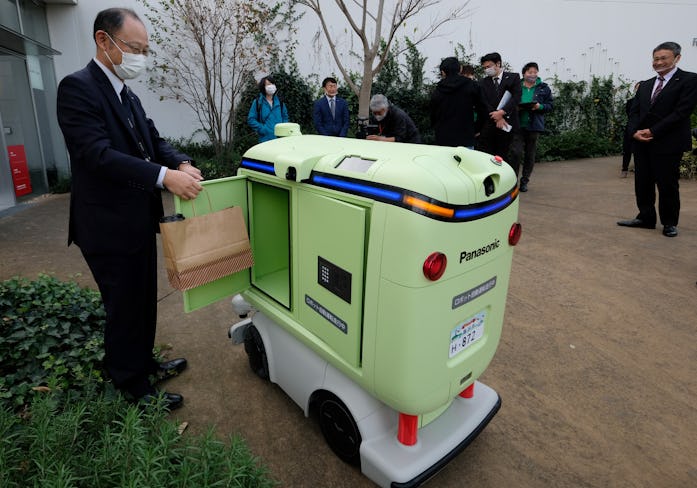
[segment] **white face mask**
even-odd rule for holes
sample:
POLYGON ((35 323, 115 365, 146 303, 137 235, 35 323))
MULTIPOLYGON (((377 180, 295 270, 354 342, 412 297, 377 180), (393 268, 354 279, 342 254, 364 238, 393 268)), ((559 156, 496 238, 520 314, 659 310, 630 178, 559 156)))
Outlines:
POLYGON ((534 84, 537 80, 537 76, 525 76, 524 78, 526 82, 530 84, 534 84))
POLYGON ((493 77, 497 75, 496 68, 494 67, 489 67, 484 70, 485 75, 489 77, 493 77))
POLYGON ((268 84, 270 85, 266 85, 265 90, 267 95, 273 95, 276 93, 277 89, 275 85, 273 84, 268 84))
POLYGON ((118 65, 113 63, 105 49, 105 53, 112 64, 115 72, 118 77, 123 80, 129 79, 133 79, 140 75, 145 68, 147 60, 146 56, 142 54, 136 54, 125 52, 114 41, 109 34, 107 34, 117 48, 122 54, 122 63, 118 65))

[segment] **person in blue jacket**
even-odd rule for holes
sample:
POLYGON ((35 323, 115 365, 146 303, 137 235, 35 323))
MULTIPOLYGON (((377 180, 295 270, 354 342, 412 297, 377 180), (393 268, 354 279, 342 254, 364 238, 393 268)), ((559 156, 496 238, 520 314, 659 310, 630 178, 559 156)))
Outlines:
POLYGON ((290 121, 289 120, 287 109, 285 105, 277 95, 277 88, 275 83, 271 76, 266 76, 261 79, 258 84, 260 95, 252 102, 247 119, 248 125, 256 132, 259 138, 259 142, 263 142, 275 139, 274 130, 276 124, 290 121))
POLYGON ((539 134, 545 132, 545 114, 553 110, 553 100, 550 87, 538 77, 539 66, 534 62, 529 62, 521 70, 523 77, 521 81, 522 94, 519 109, 520 133, 516 135, 512 150, 512 156, 519 161, 523 156, 522 175, 520 181, 520 191, 525 193, 528 189, 528 183, 536 160, 536 147, 539 134))

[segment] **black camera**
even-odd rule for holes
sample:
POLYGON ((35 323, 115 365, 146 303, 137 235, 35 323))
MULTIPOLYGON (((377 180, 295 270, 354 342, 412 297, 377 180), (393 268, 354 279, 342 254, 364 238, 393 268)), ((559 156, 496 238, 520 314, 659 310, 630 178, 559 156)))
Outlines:
POLYGON ((379 126, 380 125, 374 124, 369 124, 365 126, 365 131, 366 135, 378 135, 380 131, 379 126))

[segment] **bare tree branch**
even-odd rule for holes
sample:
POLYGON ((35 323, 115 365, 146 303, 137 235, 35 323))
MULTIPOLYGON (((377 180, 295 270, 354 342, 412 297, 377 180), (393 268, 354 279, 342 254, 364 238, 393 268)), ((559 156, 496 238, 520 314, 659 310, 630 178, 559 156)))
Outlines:
MULTIPOLYGON (((432 7, 438 7, 442 4, 437 0, 395 0, 386 13, 387 4, 385 0, 349 0, 348 5, 345 0, 335 0, 336 7, 360 41, 363 48, 362 58, 363 64, 361 85, 354 83, 329 29, 326 14, 320 6, 320 0, 291 0, 298 4, 306 6, 317 15, 334 59, 345 81, 359 99, 359 118, 367 118, 373 78, 379 74, 390 54, 390 49, 399 30, 411 19, 432 7), (349 10, 349 5, 360 12, 361 19, 360 26, 356 20, 356 16, 349 10), (370 10, 369 3, 377 6, 370 10)), ((470 0, 465 0, 461 5, 431 19, 431 21, 416 39, 412 41, 412 45, 417 45, 429 38, 433 38, 444 24, 463 18, 469 14, 468 5, 470 0)), ((404 52, 407 46, 398 50, 397 54, 404 52)))
POLYGON ((241 95, 250 76, 267 62, 278 49, 278 43, 275 35, 283 24, 284 17, 276 0, 248 2, 243 0, 140 0, 151 12, 145 15, 154 27, 151 37, 157 47, 149 84, 151 89, 165 98, 175 99, 192 108, 219 156, 228 152, 234 140, 234 122, 241 95))

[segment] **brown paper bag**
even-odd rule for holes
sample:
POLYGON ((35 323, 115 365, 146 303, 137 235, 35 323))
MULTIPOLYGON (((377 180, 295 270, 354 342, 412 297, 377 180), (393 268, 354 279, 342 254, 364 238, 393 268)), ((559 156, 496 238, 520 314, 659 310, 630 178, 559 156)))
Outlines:
POLYGON ((231 207, 203 215, 190 217, 180 220, 160 223, 164 259, 170 285, 179 290, 188 290, 253 266, 253 258, 246 227, 240 207, 231 207))

